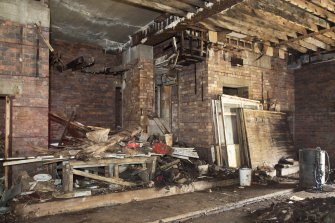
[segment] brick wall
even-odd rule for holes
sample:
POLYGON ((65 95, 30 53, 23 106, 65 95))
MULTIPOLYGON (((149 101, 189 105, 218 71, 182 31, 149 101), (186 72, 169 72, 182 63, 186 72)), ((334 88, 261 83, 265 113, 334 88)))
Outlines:
POLYGON ((333 161, 335 158, 335 80, 334 76, 335 66, 335 61, 316 64, 311 64, 303 67, 295 72, 295 103, 296 107, 295 122, 295 145, 296 149, 320 147, 328 152, 333 161))
MULTIPOLYGON (((115 99, 116 87, 121 87, 121 77, 117 76, 100 74, 85 74, 78 71, 67 70, 61 73, 52 67, 50 77, 50 111, 70 117, 72 112, 75 111, 76 116, 75 120, 87 125, 97 126, 115 129, 115 99)), ((105 66, 118 65, 121 63, 121 57, 104 53, 101 47, 68 42, 61 40, 53 40, 52 44, 56 51, 60 53, 65 64, 81 56, 85 58, 94 57, 95 61, 95 65, 89 69, 99 69, 105 66)), ((50 141, 56 141, 61 137, 64 127, 56 123, 50 122, 50 141)))
POLYGON ((140 121, 141 111, 143 115, 151 115, 153 111, 154 101, 154 94, 153 71, 153 62, 145 60, 138 60, 138 62, 128 71, 124 75, 123 103, 123 123, 124 127, 135 126, 140 125, 140 121))
MULTIPOLYGON (((13 97, 12 110, 12 155, 16 156, 35 155, 34 149, 30 146, 36 146, 47 147, 48 141, 48 127, 49 79, 49 50, 42 41, 37 42, 38 34, 32 24, 23 25, 15 22, 2 20, 0 23, 0 82, 2 94, 9 94, 13 97)), ((48 40, 49 32, 49 28, 42 28, 43 34, 48 40)))
POLYGON ((294 75, 287 70, 286 60, 277 59, 265 56, 257 60, 259 56, 248 52, 244 52, 237 56, 244 58, 244 65, 240 67, 235 67, 231 66, 230 59, 232 55, 219 51, 211 51, 208 60, 201 64, 197 64, 196 73, 197 71, 197 91, 195 94, 195 69, 193 64, 184 68, 179 75, 179 86, 174 88, 174 94, 172 107, 173 109, 173 129, 179 140, 195 146, 208 147, 213 143, 213 129, 211 111, 211 99, 222 93, 223 86, 232 87, 248 87, 250 99, 262 100, 262 91, 266 100, 268 94, 270 99, 276 100, 280 107, 281 111, 294 112, 294 75), (203 101, 201 90, 201 79, 203 83, 203 101), (262 75, 263 77, 263 92, 262 89, 262 75))

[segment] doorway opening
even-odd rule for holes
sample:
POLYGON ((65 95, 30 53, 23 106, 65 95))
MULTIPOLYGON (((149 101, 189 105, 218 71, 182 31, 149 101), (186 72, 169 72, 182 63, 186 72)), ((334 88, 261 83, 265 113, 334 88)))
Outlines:
POLYGON ((223 91, 222 93, 226 95, 236 96, 239 97, 244 98, 248 98, 249 96, 249 91, 248 87, 233 87, 223 86, 223 91))
MULTIPOLYGON (((0 96, 0 158, 4 159, 5 160, 9 158, 10 152, 10 128, 11 106, 11 102, 10 97, 6 96, 0 96)), ((8 166, 4 167, 2 165, 0 168, 0 177, 5 179, 4 180, 4 188, 8 190, 9 184, 9 168, 8 166)))

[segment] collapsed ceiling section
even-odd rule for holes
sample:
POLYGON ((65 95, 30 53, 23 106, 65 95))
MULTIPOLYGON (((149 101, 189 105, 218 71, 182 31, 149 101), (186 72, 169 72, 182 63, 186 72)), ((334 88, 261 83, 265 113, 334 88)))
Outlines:
POLYGON ((99 45, 106 49, 115 49, 124 47, 129 41, 129 36, 140 29, 144 27, 161 14, 159 12, 127 4, 122 3, 118 1, 74 0, 50 0, 51 16, 51 26, 53 38, 61 38, 66 40, 75 41, 99 45))
POLYGON ((179 32, 189 27, 197 27, 223 34, 219 40, 225 44, 231 44, 231 37, 238 42, 242 40, 243 46, 247 43, 257 47, 262 43, 261 49, 251 49, 255 51, 262 51, 265 45, 270 53, 275 49, 287 52, 306 53, 335 50, 335 2, 330 0, 313 0, 309 1, 293 0, 198 0, 123 0, 119 1, 69 0, 51 0, 52 31, 55 38, 59 37, 99 44, 106 49, 124 48, 131 45, 144 44, 154 45, 174 36, 179 32))

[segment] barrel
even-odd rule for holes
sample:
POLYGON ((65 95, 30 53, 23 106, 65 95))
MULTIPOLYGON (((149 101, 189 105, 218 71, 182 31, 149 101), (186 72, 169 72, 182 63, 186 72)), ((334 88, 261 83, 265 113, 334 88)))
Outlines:
POLYGON ((321 184, 325 184, 325 151, 320 150, 320 149, 311 148, 307 148, 305 149, 300 149, 299 152, 299 184, 301 188, 308 188, 313 189, 311 188, 316 187, 316 174, 317 166, 318 164, 322 175, 321 180, 321 184))

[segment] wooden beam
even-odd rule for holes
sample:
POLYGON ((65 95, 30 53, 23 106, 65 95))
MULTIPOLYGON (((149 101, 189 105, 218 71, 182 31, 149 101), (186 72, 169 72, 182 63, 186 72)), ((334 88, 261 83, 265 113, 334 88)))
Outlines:
POLYGON ((335 33, 333 32, 325 32, 324 34, 325 36, 334 40, 335 40, 335 33))
POLYGON ((308 51, 308 49, 300 45, 292 43, 287 43, 287 47, 288 46, 293 49, 299 52, 303 53, 307 53, 308 51))
POLYGON ((318 35, 314 36, 314 38, 323 42, 331 46, 335 46, 335 40, 332 39, 326 36, 321 34, 322 35, 318 35))
POLYGON ((313 1, 313 3, 322 7, 332 12, 335 12, 335 2, 334 2, 331 0, 311 0, 312 3, 313 1))
POLYGON ((264 0, 258 0, 258 1, 268 5, 272 7, 276 7, 277 9, 281 10, 286 13, 294 15, 295 17, 301 19, 299 20, 304 20, 311 24, 314 24, 324 28, 328 28, 330 27, 329 22, 317 16, 313 15, 298 7, 293 6, 290 4, 282 1, 264 0))
POLYGON ((275 25, 279 25, 285 27, 286 27, 291 30, 301 34, 306 34, 307 32, 306 27, 302 25, 295 23, 290 20, 286 19, 282 17, 269 12, 263 10, 257 9, 252 8, 244 4, 242 6, 242 4, 238 7, 241 9, 246 11, 245 13, 249 15, 254 17, 254 16, 264 20, 270 22, 275 25))
MULTIPOLYGON (((10 142, 11 124, 11 100, 9 96, 6 96, 5 100, 6 104, 5 109, 5 139, 4 158, 7 159, 8 159, 10 154, 10 142)), ((10 167, 6 166, 4 168, 4 178, 5 176, 4 183, 5 189, 9 189, 9 177, 10 179, 9 172, 9 168, 10 167)))
MULTIPOLYGON (((261 27, 263 26, 253 25, 250 21, 246 21, 241 19, 240 20, 227 16, 221 15, 223 14, 219 14, 214 18, 217 18, 221 20, 228 21, 234 23, 238 26, 244 27, 248 27, 253 29, 256 31, 260 32, 261 35, 267 34, 282 40, 288 40, 287 34, 283 32, 277 30, 266 28, 261 27)), ((235 29, 237 30, 232 30, 236 32, 239 31, 243 32, 243 29, 235 29)))
POLYGON ((187 13, 184 11, 170 6, 155 2, 151 1, 141 0, 120 0, 121 2, 133 4, 152 9, 159 11, 165 12, 174 15, 181 16, 185 16, 187 13))
POLYGON ((317 51, 318 50, 317 47, 318 46, 316 46, 311 43, 301 40, 299 40, 298 43, 302 46, 308 49, 313 51, 317 51))
POLYGON ((316 24, 306 17, 300 13, 300 16, 298 13, 292 12, 292 9, 290 10, 286 8, 280 7, 280 5, 272 4, 278 1, 274 1, 271 3, 269 3, 264 0, 259 0, 261 1, 250 1, 249 4, 252 8, 265 11, 285 19, 295 23, 296 24, 304 27, 309 29, 310 30, 314 31, 318 31, 318 29, 317 24, 316 24))
POLYGON ((283 0, 285 1, 300 8, 309 12, 313 14, 321 17, 334 23, 335 21, 335 14, 323 8, 308 1, 304 0, 283 0))
POLYGON ((275 43, 279 43, 279 40, 274 36, 270 34, 266 33, 261 33, 256 30, 255 30, 252 28, 247 26, 239 25, 235 23, 225 20, 221 18, 216 18, 218 17, 214 16, 213 17, 206 20, 208 22, 214 25, 224 28, 234 31, 238 30, 239 33, 242 33, 251 36, 257 37, 258 39, 271 41, 271 42, 275 43))
MULTIPOLYGON (((256 16, 252 16, 244 13, 247 13, 244 9, 242 5, 238 5, 240 6, 225 12, 226 13, 224 14, 237 20, 241 20, 251 24, 252 25, 258 27, 267 29, 267 32, 280 32, 279 36, 280 35, 289 36, 294 38, 298 37, 296 32, 291 30, 290 28, 282 26, 278 24, 274 25, 271 21, 259 18, 256 16)), ((283 38, 287 39, 287 36, 283 38)))
MULTIPOLYGON (((133 45, 141 44, 146 43, 151 42, 149 43, 153 45, 159 42, 164 41, 168 36, 168 39, 171 35, 186 29, 186 27, 192 25, 196 25, 200 22, 205 20, 205 19, 210 17, 223 11, 227 10, 247 0, 216 0, 214 4, 208 5, 206 3, 206 7, 193 14, 183 18, 178 21, 174 21, 174 22, 167 25, 164 28, 156 30, 153 32, 147 32, 153 27, 150 27, 146 30, 142 30, 136 33, 132 37, 133 41, 133 45), (150 39, 156 39, 156 41, 150 41, 150 39)), ((140 1, 138 0, 130 0, 133 1, 140 1)), ((127 0, 125 1, 131 1, 127 0)))
POLYGON ((177 9, 180 10, 188 12, 194 13, 198 10, 193 6, 188 4, 180 1, 172 0, 153 0, 150 2, 155 2, 160 4, 172 7, 177 9))
POLYGON ((309 38, 304 39, 304 41, 312 44, 322 49, 329 50, 330 48, 330 46, 321 41, 316 39, 312 37, 307 37, 309 38))
POLYGON ((142 201, 157 198, 166 197, 174 195, 184 194, 198 191, 207 190, 211 188, 236 185, 239 181, 233 178, 232 180, 214 181, 210 182, 206 181, 202 181, 194 182, 188 185, 182 185, 167 187, 161 189, 155 188, 142 189, 123 192, 106 194, 79 198, 57 200, 48 202, 32 203, 23 203, 15 204, 14 209, 15 215, 26 218, 33 218, 51 215, 74 212, 95 208, 127 203, 134 201, 142 201))
POLYGON ((324 29, 320 31, 307 34, 297 37, 299 38, 291 39, 287 41, 280 42, 280 45, 284 45, 290 42, 290 43, 305 39, 309 37, 312 37, 326 33, 332 32, 335 31, 335 26, 333 27, 332 27, 328 29, 324 29))
POLYGON ((188 4, 191 5, 201 8, 204 8, 205 6, 205 2, 201 0, 180 0, 180 1, 188 4))
POLYGON ((125 181, 119 178, 112 177, 108 177, 100 176, 95 174, 87 173, 86 172, 74 169, 72 171, 74 175, 78 175, 84 177, 92 179, 109 183, 114 184, 125 186, 135 186, 136 184, 134 183, 125 181))

